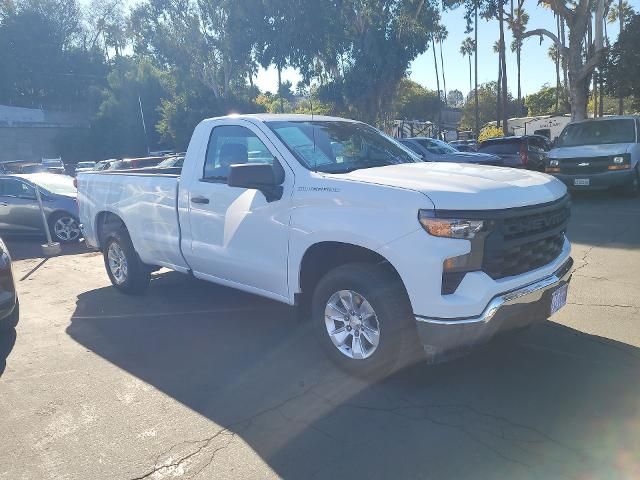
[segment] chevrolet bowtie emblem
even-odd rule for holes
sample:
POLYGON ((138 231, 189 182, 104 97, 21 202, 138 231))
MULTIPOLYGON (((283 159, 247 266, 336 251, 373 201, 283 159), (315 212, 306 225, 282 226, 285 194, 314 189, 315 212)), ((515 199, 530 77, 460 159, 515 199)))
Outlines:
POLYGON ((585 167, 590 165, 590 163, 588 162, 583 162, 578 164, 579 167, 585 167))

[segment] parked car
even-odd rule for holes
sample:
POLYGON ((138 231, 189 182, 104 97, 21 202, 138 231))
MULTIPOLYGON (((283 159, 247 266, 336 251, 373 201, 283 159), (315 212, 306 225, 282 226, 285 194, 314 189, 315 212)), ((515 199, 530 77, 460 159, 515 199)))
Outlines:
POLYGON ((549 152, 546 171, 562 181, 571 189, 601 190, 615 188, 629 195, 636 195, 640 193, 640 117, 624 116, 612 116, 572 123, 566 126, 557 140, 554 148, 549 152))
POLYGON ((487 341, 497 333, 543 321, 565 303, 571 267, 570 246, 564 234, 569 216, 569 200, 565 185, 552 177, 532 172, 439 162, 423 162, 376 129, 359 122, 324 116, 266 114, 215 118, 202 121, 193 132, 181 175, 102 172, 80 173, 77 180, 80 215, 88 245, 102 251, 107 273, 113 285, 126 294, 142 293, 149 285, 151 271, 160 266, 293 305, 311 305, 311 331, 332 359, 348 371, 362 375, 383 375, 393 368, 404 353, 420 341, 429 362, 440 361, 487 341))
POLYGON ((35 185, 39 187, 48 224, 52 236, 56 241, 65 243, 79 240, 81 235, 78 217, 77 194, 71 177, 47 173, 25 174, 6 176, 0 176, 0 231, 4 234, 35 235, 44 235, 42 217, 36 197, 35 185))
POLYGON ((460 152, 448 144, 440 140, 422 137, 399 139, 400 142, 426 161, 465 163, 485 165, 502 165, 502 161, 499 156, 482 153, 470 152, 460 152))
POLYGON ((184 161, 185 156, 173 156, 175 157, 171 157, 167 158, 161 162, 157 165, 157 168, 182 168, 184 161))
POLYGON ((540 171, 544 171, 547 154, 551 147, 551 143, 548 138, 540 135, 524 135, 522 136, 513 136, 493 138, 481 142, 478 148, 478 153, 487 153, 497 155, 503 160, 505 166, 540 171))
POLYGON ((457 140, 449 142, 450 145, 459 151, 468 152, 477 152, 477 142, 474 140, 457 140))
POLYGON ((0 328, 10 328, 15 327, 18 322, 19 310, 19 304, 12 272, 11 258, 8 250, 1 238, 0 241, 0 328))
POLYGON ((76 174, 82 171, 89 171, 94 170, 96 166, 96 162, 92 161, 81 161, 76 164, 75 169, 75 174, 76 174))
MULTIPOLYGON (((54 159, 42 159, 41 163, 44 170, 50 173, 62 174, 66 174, 65 166, 61 158, 56 158, 54 159)), ((26 171, 22 173, 27 173, 26 171)))
POLYGON ((100 171, 108 169, 111 163, 117 161, 116 159, 107 159, 109 160, 105 160, 99 161, 97 162, 94 168, 94 171, 100 171))
POLYGON ((110 170, 125 170, 143 168, 149 167, 153 167, 157 166, 160 162, 164 160, 164 157, 146 157, 144 158, 139 158, 125 159, 112 161, 109 165, 107 169, 110 170))

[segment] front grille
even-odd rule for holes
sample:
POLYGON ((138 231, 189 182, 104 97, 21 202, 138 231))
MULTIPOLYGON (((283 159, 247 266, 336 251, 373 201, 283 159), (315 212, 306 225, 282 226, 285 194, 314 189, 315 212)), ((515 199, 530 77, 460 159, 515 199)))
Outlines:
POLYGON ((559 201, 539 206, 519 208, 513 209, 502 214, 490 221, 492 228, 484 240, 484 250, 482 268, 491 278, 496 279, 522 274, 543 266, 551 262, 560 255, 564 242, 564 236, 570 215, 570 204, 567 196, 559 201))
POLYGON ((585 174, 583 175, 602 173, 607 171, 610 164, 610 158, 607 156, 598 156, 600 157, 573 158, 563 159, 559 160, 560 173, 571 175, 578 175, 585 174))
POLYGON ((553 236, 511 247, 506 249, 499 255, 495 255, 490 258, 485 259, 483 266, 483 270, 494 279, 498 279, 521 274, 543 266, 551 262, 560 255, 564 242, 564 234, 560 233, 553 236))

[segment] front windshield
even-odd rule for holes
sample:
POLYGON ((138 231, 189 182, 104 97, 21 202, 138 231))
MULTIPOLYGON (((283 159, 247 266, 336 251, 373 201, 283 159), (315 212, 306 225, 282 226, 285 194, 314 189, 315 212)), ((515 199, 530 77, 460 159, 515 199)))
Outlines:
POLYGON ((458 151, 454 148, 448 144, 440 140, 434 139, 421 139, 416 141, 431 153, 436 154, 446 154, 457 153, 458 151))
POLYGON ((95 166, 95 162, 80 162, 77 164, 77 168, 92 168, 95 166))
POLYGON ((588 121, 577 123, 567 125, 559 137, 557 142, 557 146, 567 147, 576 146, 606 144, 629 143, 634 143, 636 139, 635 127, 633 119, 613 119, 609 120, 588 121))
POLYGON ((71 196, 76 194, 77 191, 73 184, 73 180, 69 177, 61 175, 48 174, 44 174, 30 179, 35 184, 50 192, 55 194, 71 196))
POLYGON ((397 164, 421 162, 418 158, 373 128, 363 123, 340 121, 309 121, 301 122, 275 121, 266 123, 276 134, 304 167, 310 170, 332 173, 345 173, 360 169, 397 164))

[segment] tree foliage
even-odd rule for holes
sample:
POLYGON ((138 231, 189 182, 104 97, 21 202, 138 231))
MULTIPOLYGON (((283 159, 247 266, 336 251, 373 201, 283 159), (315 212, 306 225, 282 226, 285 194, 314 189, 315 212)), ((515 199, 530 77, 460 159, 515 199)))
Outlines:
POLYGON ((640 15, 633 15, 620 35, 617 42, 611 47, 611 55, 606 74, 606 83, 607 91, 612 94, 627 96, 633 95, 634 99, 633 107, 640 112, 640 44, 638 40, 640 37, 640 15))
MULTIPOLYGON (((483 125, 496 119, 496 102, 498 86, 497 82, 489 82, 478 86, 478 109, 480 124, 483 125)), ((473 90, 467 97, 466 103, 463 108, 463 113, 461 121, 461 129, 473 129, 475 122, 475 96, 473 90)), ((510 92, 507 95, 508 100, 507 105, 507 116, 510 117, 517 115, 518 111, 517 101, 512 96, 510 92)))
POLYGON ((531 116, 569 113, 568 110, 562 109, 562 104, 560 104, 561 110, 556 112, 556 87, 552 87, 545 83, 539 91, 526 96, 524 103, 528 110, 528 115, 531 116))

